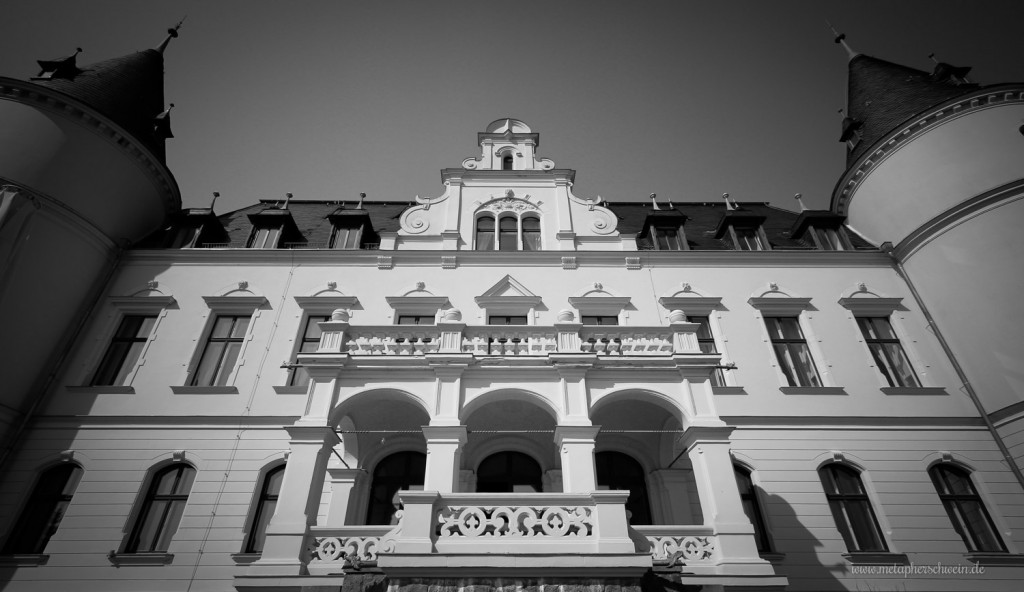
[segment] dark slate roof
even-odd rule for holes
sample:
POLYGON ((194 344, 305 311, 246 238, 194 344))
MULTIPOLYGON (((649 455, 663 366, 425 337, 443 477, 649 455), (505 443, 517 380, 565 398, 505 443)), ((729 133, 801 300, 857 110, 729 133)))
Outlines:
POLYGON ((155 50, 146 50, 85 66, 71 79, 32 80, 34 83, 66 94, 88 105, 113 121, 146 146, 163 162, 165 155, 163 139, 154 134, 154 118, 164 111, 163 82, 163 55, 155 50))
POLYGON ((848 149, 847 166, 849 166, 885 134, 907 120, 935 105, 978 88, 976 84, 958 84, 951 80, 938 81, 929 73, 861 54, 851 59, 849 63, 848 92, 848 116, 864 123, 860 129, 862 137, 852 150, 848 149))
MULTIPOLYGON (((650 219, 681 222, 690 250, 734 250, 728 235, 715 239, 716 231, 726 211, 723 203, 679 203, 670 208, 667 204, 659 204, 661 210, 655 211, 647 202, 602 203, 617 216, 619 233, 637 235, 638 248, 649 250, 652 246, 644 224, 650 219)), ((399 231, 401 214, 412 205, 408 202, 364 202, 362 211, 352 201, 342 205, 336 201, 291 200, 288 210, 299 234, 283 237, 284 246, 295 248, 328 248, 335 218, 362 213, 368 216, 372 232, 363 238, 363 243, 377 243, 376 233, 399 231)), ((764 219, 762 226, 773 250, 805 250, 816 248, 810 237, 794 237, 790 235, 799 217, 797 213, 777 208, 765 203, 740 203, 734 213, 764 219)), ((261 212, 273 209, 278 217, 283 200, 262 200, 258 204, 217 216, 227 235, 226 243, 217 246, 244 248, 253 229, 253 222, 261 212)), ((173 224, 138 243, 137 248, 162 248, 173 234, 173 224)), ((872 245, 851 230, 846 230, 855 248, 874 249, 872 245)))

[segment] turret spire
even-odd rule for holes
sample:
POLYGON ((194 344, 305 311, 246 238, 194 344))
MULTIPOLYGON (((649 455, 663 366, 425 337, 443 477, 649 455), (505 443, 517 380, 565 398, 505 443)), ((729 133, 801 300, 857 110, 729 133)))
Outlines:
POLYGON ((840 33, 834 28, 830 22, 826 21, 829 27, 835 36, 834 43, 841 44, 846 51, 850 60, 856 57, 860 53, 854 51, 845 40, 846 38, 845 33, 840 33))
POLYGON ((172 39, 178 37, 178 31, 183 23, 186 17, 184 17, 172 28, 167 29, 167 36, 160 44, 155 50, 162 54, 172 39))

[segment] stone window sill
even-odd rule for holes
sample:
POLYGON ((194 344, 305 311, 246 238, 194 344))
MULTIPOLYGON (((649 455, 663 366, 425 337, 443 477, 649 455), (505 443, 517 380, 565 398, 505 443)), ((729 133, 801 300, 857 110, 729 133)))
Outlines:
POLYGON ((135 394, 135 390, 133 386, 96 385, 97 386, 87 385, 68 385, 64 387, 68 392, 98 394, 135 394))
POLYGON ((1024 555, 1020 554, 1002 553, 985 553, 980 552, 976 553, 969 553, 964 556, 968 561, 985 566, 1024 566, 1024 555))
POLYGON ((790 395, 848 395, 843 387, 806 387, 784 386, 779 388, 783 394, 790 395))
POLYGON ((238 389, 234 386, 171 386, 172 394, 199 394, 203 395, 208 394, 212 395, 223 394, 238 394, 238 389))
POLYGON ((168 565, 172 563, 174 555, 169 553, 119 553, 111 552, 107 555, 109 560, 114 566, 129 565, 168 565))
POLYGON ((274 394, 283 395, 291 395, 300 394, 305 395, 308 391, 308 386, 273 386, 274 394))
POLYGON ((775 552, 762 552, 758 554, 761 558, 774 564, 780 563, 784 561, 785 557, 785 553, 775 552))
POLYGON ((742 386, 712 386, 712 393, 716 395, 745 395, 747 394, 742 386))
POLYGON ((908 565, 909 561, 907 555, 902 553, 876 552, 854 552, 842 554, 848 563, 856 565, 908 565))
POLYGON ((247 565, 252 563, 256 561, 261 558, 261 553, 237 553, 229 555, 236 565, 247 565))
POLYGON ((21 567, 29 567, 45 565, 49 559, 49 555, 45 554, 11 554, 9 555, 0 555, 0 566, 21 567))
POLYGON ((887 395, 933 395, 949 395, 943 387, 882 387, 881 392, 887 395))

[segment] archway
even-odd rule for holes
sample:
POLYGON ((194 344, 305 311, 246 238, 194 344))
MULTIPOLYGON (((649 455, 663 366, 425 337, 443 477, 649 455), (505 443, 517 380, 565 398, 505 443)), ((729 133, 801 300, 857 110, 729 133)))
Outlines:
POLYGON ((504 451, 490 455, 479 464, 476 473, 477 479, 476 492, 514 493, 528 493, 539 492, 543 490, 543 476, 540 464, 530 456, 521 452, 513 451, 504 451))

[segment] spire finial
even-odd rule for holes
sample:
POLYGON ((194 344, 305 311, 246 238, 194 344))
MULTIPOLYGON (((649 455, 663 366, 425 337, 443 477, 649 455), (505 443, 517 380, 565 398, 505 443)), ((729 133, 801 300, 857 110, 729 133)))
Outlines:
POLYGON ((800 193, 795 193, 794 198, 798 203, 800 205, 801 211, 807 211, 808 209, 802 200, 802 194, 800 193))
POLYGON ((727 211, 735 211, 735 206, 731 202, 729 193, 722 193, 722 197, 725 201, 727 211))
POLYGON ((854 51, 845 41, 846 37, 845 33, 840 33, 834 28, 830 22, 826 20, 827 24, 835 36, 834 43, 841 44, 846 51, 850 60, 860 54, 854 51))
POLYGON ((178 37, 178 31, 187 17, 187 15, 181 19, 174 27, 167 29, 167 36, 155 50, 162 54, 172 39, 178 37))
POLYGON ((366 193, 361 192, 359 195, 359 201, 356 209, 363 209, 363 201, 366 197, 366 193))
POLYGON ((213 198, 211 201, 210 208, 209 208, 212 214, 213 212, 215 203, 220 196, 220 193, 216 191, 215 190, 212 194, 213 198))
POLYGON ((652 208, 655 210, 660 210, 656 200, 656 193, 652 193, 650 194, 650 198, 652 201, 652 208))
POLYGON ((286 194, 286 199, 284 205, 282 209, 287 210, 289 206, 289 203, 293 196, 293 194, 289 192, 287 193, 286 194))

